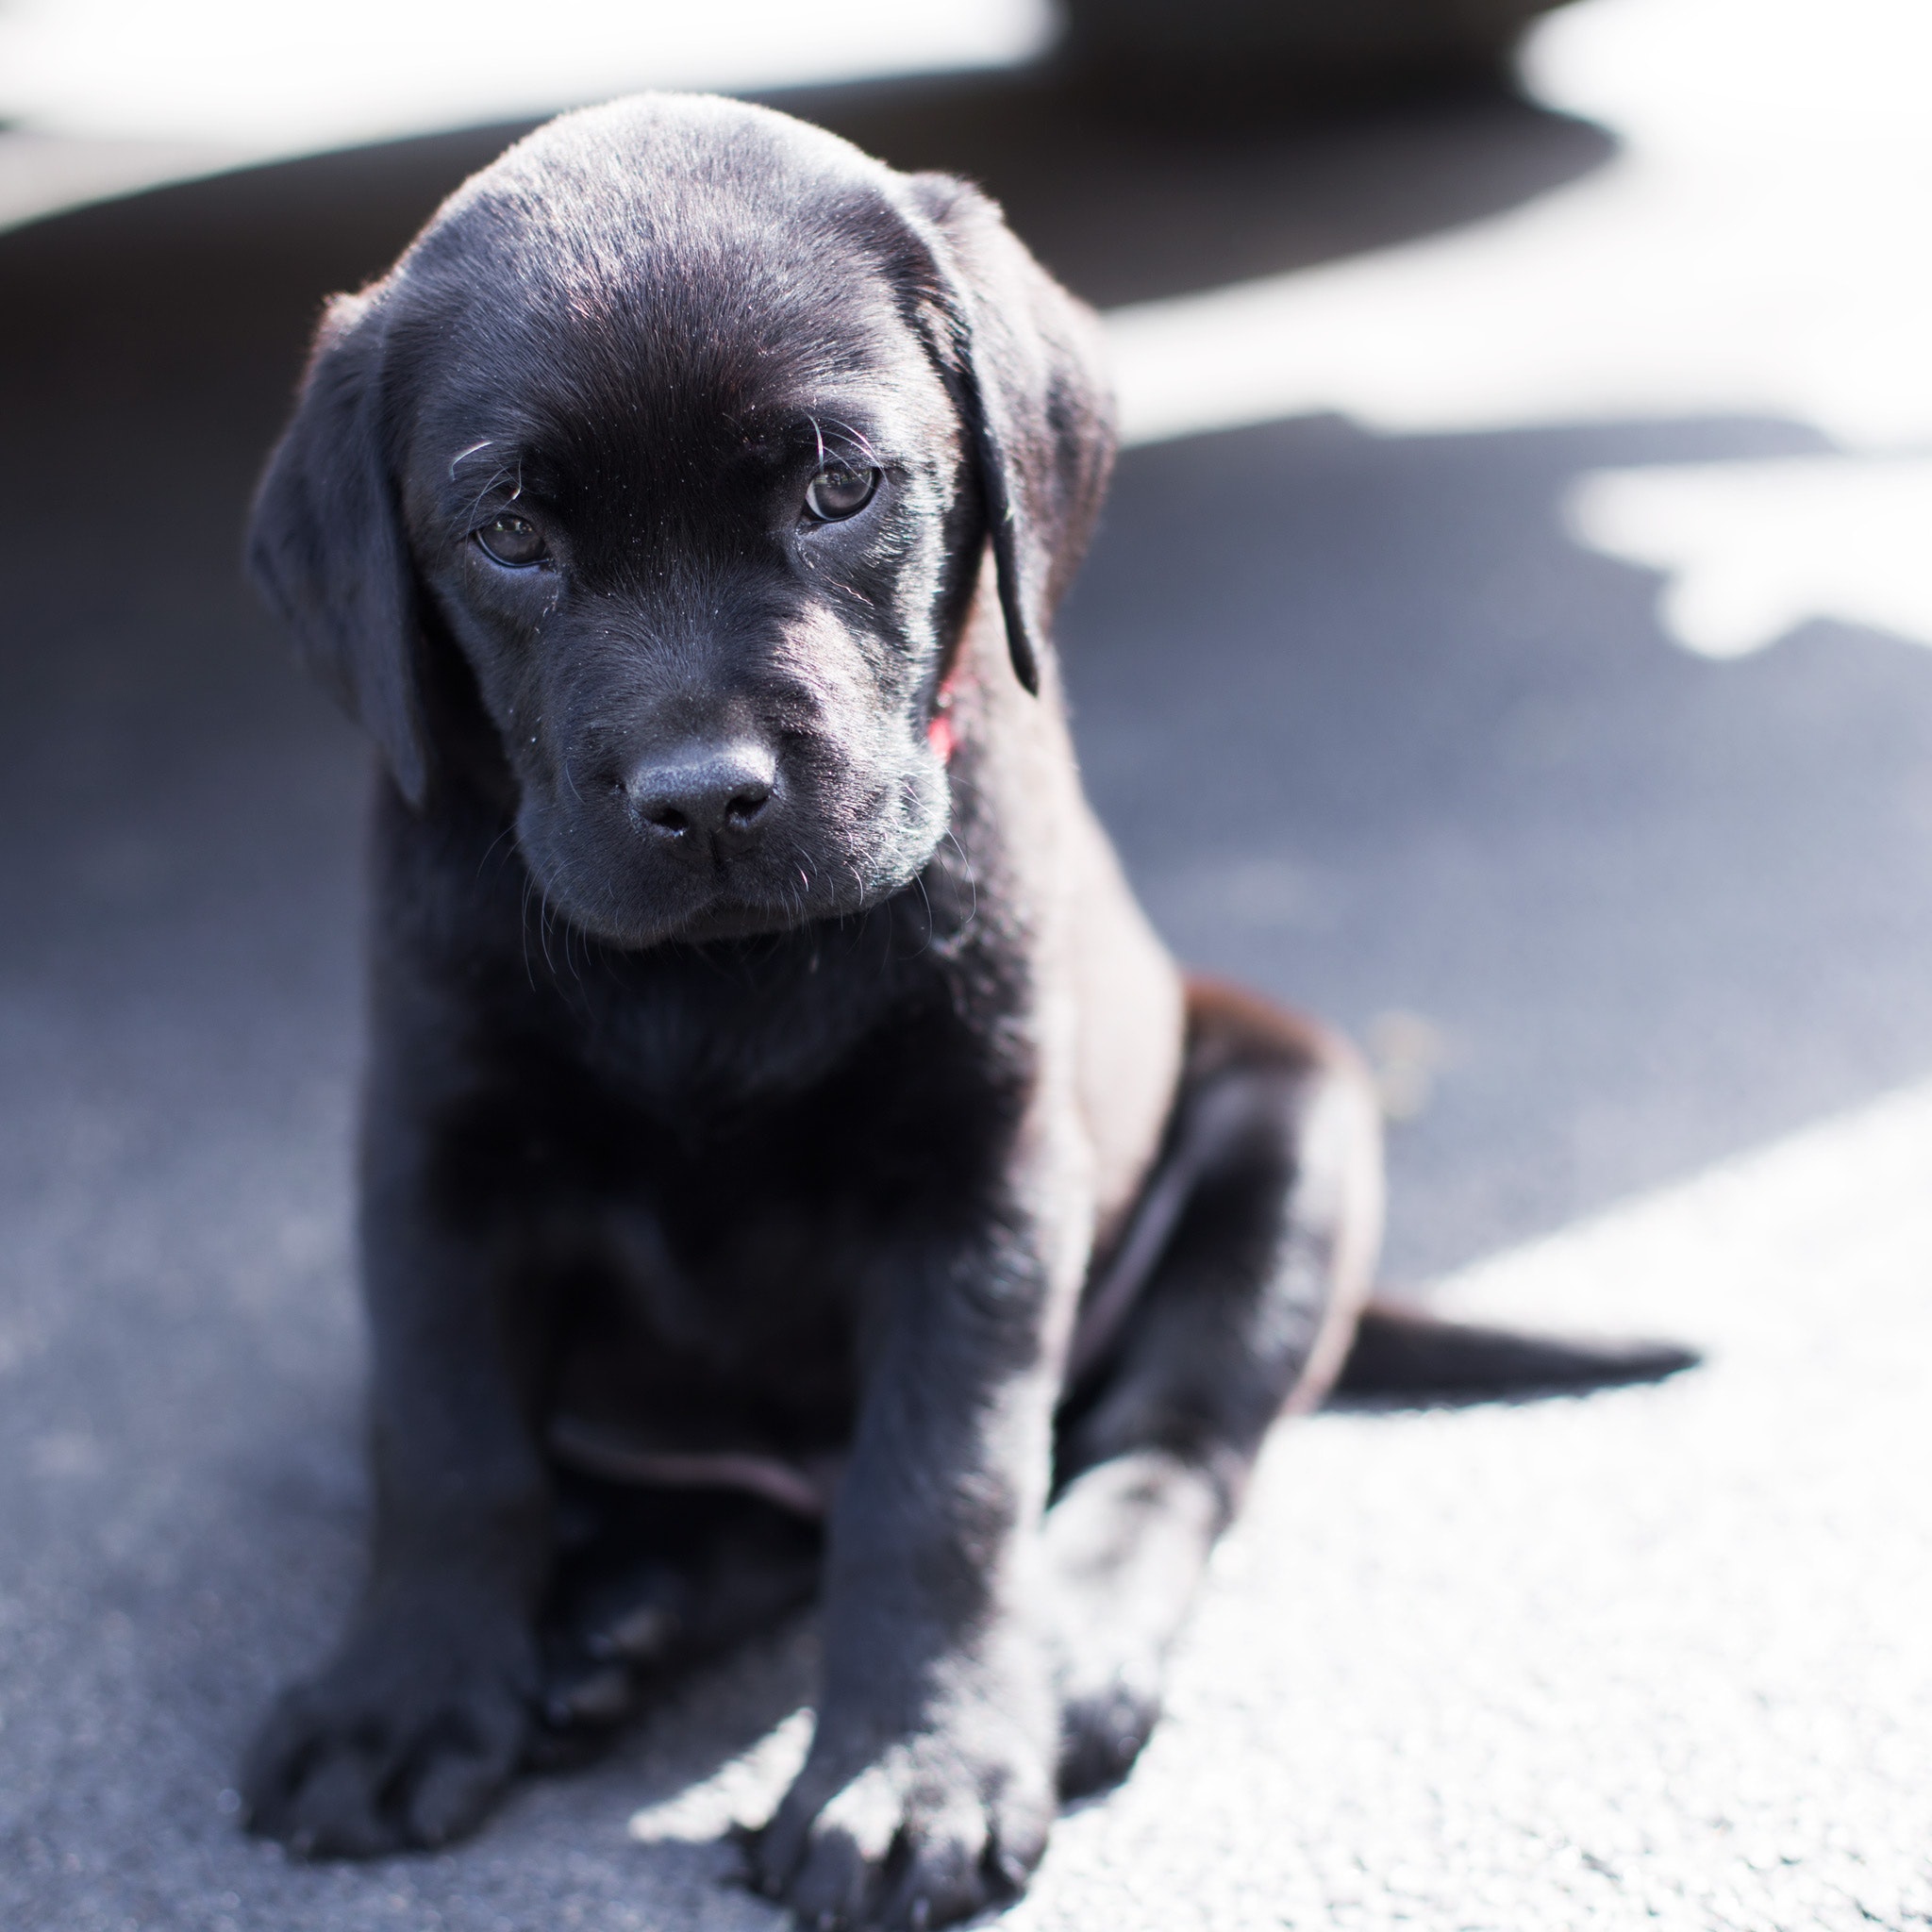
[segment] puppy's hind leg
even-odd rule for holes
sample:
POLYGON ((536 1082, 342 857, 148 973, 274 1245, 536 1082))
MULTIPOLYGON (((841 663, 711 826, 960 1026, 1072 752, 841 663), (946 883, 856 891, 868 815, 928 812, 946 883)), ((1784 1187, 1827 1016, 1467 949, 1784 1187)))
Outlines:
POLYGON ((1377 1108, 1368 1079, 1346 1047, 1307 1023, 1232 988, 1198 981, 1190 985, 1188 1058, 1165 1149, 1112 1263, 1094 1278, 1083 1306, 1058 1428, 1055 1497, 1043 1527, 1062 1707, 1060 1790, 1073 1797, 1115 1780, 1131 1765, 1158 1714, 1165 1664, 1215 1540, 1233 1517, 1264 1434, 1282 1410, 1315 1404, 1338 1371, 1374 1263, 1381 1221, 1381 1155, 1377 1108))
POLYGON ((564 1767, 592 1756, 672 1678, 777 1624, 816 1595, 823 1550, 822 1525, 755 1496, 718 1490, 639 1491, 570 1474, 558 1484, 564 1546, 543 1623, 544 1675, 541 1727, 530 1756, 537 1768, 564 1767))

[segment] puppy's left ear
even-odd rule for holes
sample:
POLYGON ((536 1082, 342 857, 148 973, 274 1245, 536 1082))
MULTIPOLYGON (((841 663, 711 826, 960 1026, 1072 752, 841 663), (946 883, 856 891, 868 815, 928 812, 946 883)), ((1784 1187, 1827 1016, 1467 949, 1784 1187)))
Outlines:
POLYGON ((334 297, 319 329, 292 419, 274 452, 256 495, 245 549, 250 575, 267 600, 291 627, 305 663, 375 739, 403 794, 420 808, 427 788, 427 758, 418 686, 419 629, 415 587, 383 432, 381 391, 383 332, 378 299, 367 295, 334 297))
POLYGON ((1001 603, 1015 673, 1028 691, 1037 693, 1051 621, 1083 558, 1105 496, 1116 448, 1115 413, 1098 318, 1051 278, 1008 226, 997 205, 970 183, 943 175, 918 175, 909 183, 941 271, 951 328, 950 360, 961 388, 994 551, 1001 603))

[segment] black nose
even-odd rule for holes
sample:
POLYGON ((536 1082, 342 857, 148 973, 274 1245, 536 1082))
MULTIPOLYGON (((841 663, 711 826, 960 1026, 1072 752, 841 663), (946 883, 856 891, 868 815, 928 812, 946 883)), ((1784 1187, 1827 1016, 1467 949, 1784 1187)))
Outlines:
POLYGON ((691 848, 708 848, 714 841, 742 839, 755 831, 765 815, 776 787, 776 762, 770 751, 754 743, 736 742, 720 746, 689 747, 646 759, 634 769, 624 787, 631 810, 641 828, 691 848))

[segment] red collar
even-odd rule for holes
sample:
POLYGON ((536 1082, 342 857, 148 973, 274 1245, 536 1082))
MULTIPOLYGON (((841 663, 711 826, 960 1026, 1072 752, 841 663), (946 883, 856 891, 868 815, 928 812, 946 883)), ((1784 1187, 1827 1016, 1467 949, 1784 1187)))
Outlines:
POLYGON ((943 680, 937 695, 934 711, 927 727, 929 742, 944 763, 949 763, 957 749, 957 735, 951 715, 958 674, 957 666, 943 680))

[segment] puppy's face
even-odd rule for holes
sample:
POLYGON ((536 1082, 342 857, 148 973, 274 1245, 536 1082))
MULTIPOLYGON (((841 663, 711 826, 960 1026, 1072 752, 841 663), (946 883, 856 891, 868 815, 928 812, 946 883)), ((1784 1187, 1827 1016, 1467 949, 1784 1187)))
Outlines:
POLYGON ((948 775, 932 729, 958 631, 989 539, 1015 673, 1031 688, 1045 620, 1081 552, 1104 489, 1112 442, 1091 324, 965 183, 896 175, 827 134, 740 103, 648 95, 551 123, 457 193, 382 283, 330 307, 295 411, 257 497, 250 562, 311 661, 379 740, 403 794, 421 807, 452 776, 449 715, 425 700, 425 669, 459 652, 502 749, 524 857, 550 909, 620 946, 753 935, 862 909, 913 880, 945 832, 948 775))
POLYGON ((644 226, 620 207, 623 246, 583 248, 586 213, 566 181, 510 224, 467 209, 443 245, 460 275, 425 264, 425 297, 392 325, 391 356, 409 403, 398 469, 409 552, 435 613, 467 659, 517 783, 517 838, 546 901, 579 926, 623 945, 749 934, 859 909, 909 882, 934 852, 949 814, 946 770, 929 734, 967 560, 982 527, 957 409, 922 322, 909 239, 868 209, 796 200, 776 224, 733 192, 690 183, 644 226))

